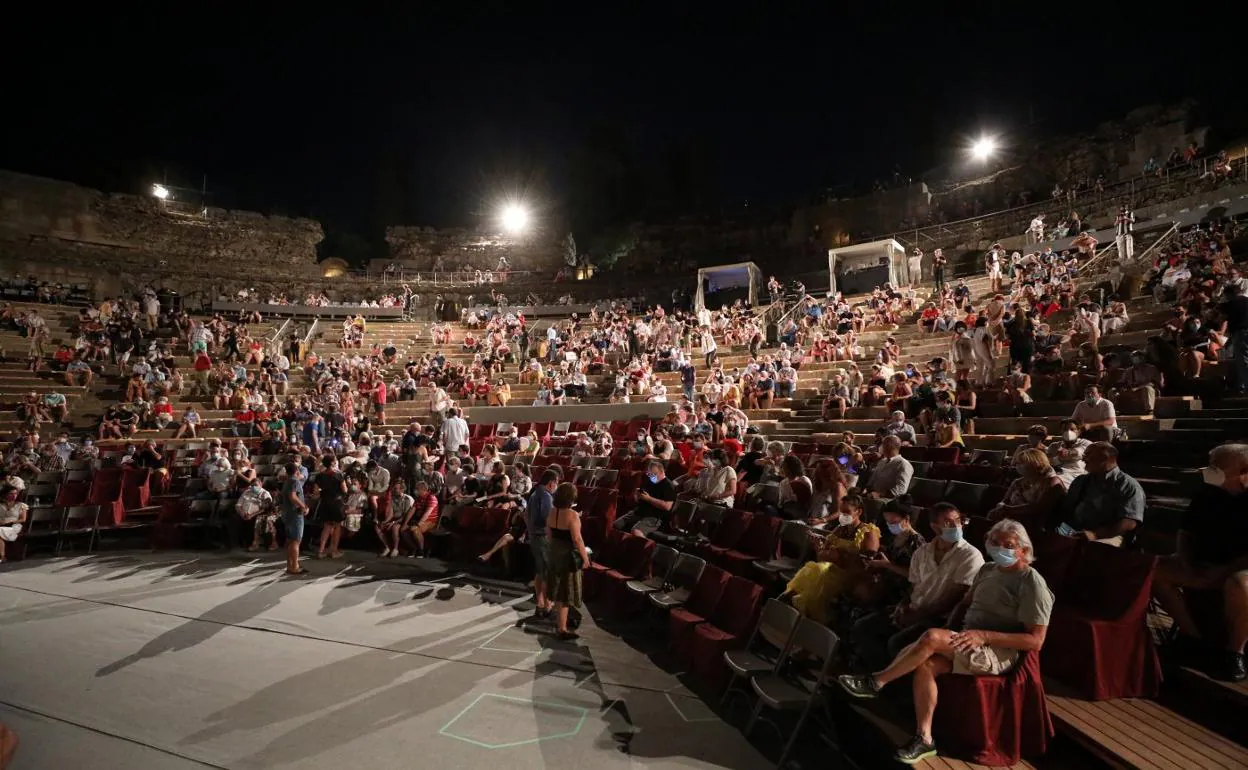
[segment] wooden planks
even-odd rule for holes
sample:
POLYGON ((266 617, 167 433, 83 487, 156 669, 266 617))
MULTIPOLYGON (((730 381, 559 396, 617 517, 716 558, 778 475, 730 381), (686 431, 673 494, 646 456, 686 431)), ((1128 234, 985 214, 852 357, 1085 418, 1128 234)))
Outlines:
MULTIPOLYGON (((909 717, 904 720, 886 703, 879 699, 873 700, 855 700, 846 704, 864 723, 894 746, 900 746, 912 737, 914 729, 913 717, 909 717)), ((938 755, 913 766, 925 770, 990 770, 987 766, 938 755)), ((887 756, 881 756, 878 762, 869 767, 901 766, 887 756)), ((1004 770, 1036 770, 1034 765, 1025 760, 1004 770)))
POLYGON ((1248 750, 1151 701, 1143 699, 1122 699, 1092 702, 1065 696, 1049 694, 1048 701, 1050 712, 1059 726, 1112 765, 1137 770, 1241 770, 1248 767, 1248 750))

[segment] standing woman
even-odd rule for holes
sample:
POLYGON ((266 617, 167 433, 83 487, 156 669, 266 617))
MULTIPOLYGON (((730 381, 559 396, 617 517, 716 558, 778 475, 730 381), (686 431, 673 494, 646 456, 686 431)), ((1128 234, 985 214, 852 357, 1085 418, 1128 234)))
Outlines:
POLYGON ((547 536, 549 549, 546 586, 548 599, 554 603, 556 610, 556 636, 563 641, 577 638, 577 634, 568 630, 568 619, 569 607, 580 607, 582 592, 582 572, 589 563, 589 555, 581 535, 580 514, 572 507, 577 497, 577 489, 573 484, 564 482, 558 486, 553 497, 553 511, 547 519, 547 536))
POLYGON ((347 489, 345 477, 338 470, 336 458, 331 455, 322 458, 323 470, 316 475, 314 480, 319 491, 318 515, 323 524, 317 558, 323 558, 326 554, 326 548, 328 543, 331 558, 341 558, 344 554, 338 549, 341 536, 342 524, 345 518, 344 501, 347 489))

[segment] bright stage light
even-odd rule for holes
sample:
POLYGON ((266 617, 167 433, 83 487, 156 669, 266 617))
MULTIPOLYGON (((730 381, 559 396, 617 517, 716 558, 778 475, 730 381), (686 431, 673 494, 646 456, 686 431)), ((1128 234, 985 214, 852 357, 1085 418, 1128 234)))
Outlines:
POLYGON ((985 160, 992 156, 997 150, 997 145, 996 140, 990 137, 982 137, 974 142, 971 148, 971 152, 974 158, 978 160, 985 160))
POLYGON ((529 215, 526 209, 520 204, 513 203, 505 206, 502 211, 501 216, 501 221, 504 229, 508 232, 513 234, 517 234, 524 231, 527 227, 529 222, 529 215))
POLYGON ((168 199, 170 196, 169 190, 164 186, 160 184, 154 184, 152 188, 152 195, 162 200, 168 199))

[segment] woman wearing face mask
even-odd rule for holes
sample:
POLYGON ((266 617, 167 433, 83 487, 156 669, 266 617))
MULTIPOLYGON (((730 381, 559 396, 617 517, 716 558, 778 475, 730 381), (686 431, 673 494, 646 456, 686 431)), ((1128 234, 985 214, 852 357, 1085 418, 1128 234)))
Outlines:
POLYGON ((1203 485, 1193 496, 1179 528, 1177 553, 1161 560, 1153 584, 1154 596, 1173 619, 1180 632, 1174 644, 1176 651, 1202 666, 1210 676, 1226 681, 1238 682, 1248 678, 1244 659, 1245 645, 1248 640, 1248 465, 1248 444, 1239 443, 1217 446, 1209 453, 1209 464, 1202 472, 1203 485), (1208 629, 1193 616, 1185 593, 1189 591, 1222 591, 1224 627, 1220 636, 1209 635, 1208 629))
POLYGON ((832 603, 849 592, 855 580, 865 573, 865 562, 875 556, 880 547, 880 531, 876 525, 862 521, 864 498, 856 492, 842 498, 835 525, 819 547, 816 560, 803 566, 786 587, 786 594, 791 596, 793 605, 806 616, 824 624, 829 620, 832 603))
POLYGON ((737 477, 735 469, 727 464, 724 452, 720 449, 714 449, 706 453, 703 468, 696 477, 688 478, 683 487, 694 494, 700 501, 729 507, 733 505, 736 488, 737 477))
POLYGON ((886 503, 882 511, 886 527, 882 546, 873 559, 866 562, 867 576, 856 583, 849 606, 845 607, 843 617, 838 617, 838 623, 847 628, 867 613, 887 604, 893 604, 900 601, 908 584, 911 560, 919 548, 925 544, 925 539, 913 527, 914 508, 907 494, 886 503))
POLYGON ((1045 642, 1054 596, 1041 574, 1031 566, 1035 553, 1025 528, 1016 521, 1006 519, 995 524, 986 537, 986 547, 992 562, 979 570, 969 591, 952 613, 947 628, 931 628, 915 643, 907 647, 885 668, 872 674, 839 676, 838 681, 851 697, 873 698, 888 684, 912 672, 917 728, 915 737, 896 752, 898 760, 911 764, 935 755, 937 750, 932 731, 932 720, 937 702, 939 677, 949 673, 976 676, 995 676, 1010 672, 1025 652, 1039 652, 1045 642))

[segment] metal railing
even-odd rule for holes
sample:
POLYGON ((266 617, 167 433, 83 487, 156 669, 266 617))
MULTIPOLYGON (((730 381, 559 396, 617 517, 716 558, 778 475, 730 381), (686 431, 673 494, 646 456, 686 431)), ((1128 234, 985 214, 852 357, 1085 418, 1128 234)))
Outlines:
POLYGON ((319 318, 314 318, 301 342, 300 349, 301 358, 305 358, 308 350, 319 326, 319 318))
POLYGON ((1164 244, 1171 238, 1179 232, 1181 226, 1176 221, 1166 232, 1151 244, 1138 255, 1133 257, 1130 264, 1143 264, 1150 255, 1164 244))
POLYGON ((428 287, 438 288, 447 287, 481 287, 487 289, 492 286, 509 283, 521 278, 540 277, 542 272, 519 270, 491 271, 471 269, 445 270, 415 270, 399 267, 393 270, 349 270, 346 274, 355 278, 400 286, 407 283, 411 288, 428 287))
POLYGON ((282 325, 267 338, 266 349, 269 356, 275 356, 280 353, 281 347, 281 340, 292 324, 292 318, 286 318, 282 325))
MULTIPOLYGON (((1169 183, 1174 178, 1205 178, 1213 176, 1213 169, 1219 157, 1215 154, 1172 166, 1163 167, 1157 171, 1139 174, 1104 186, 1099 190, 1070 191, 1058 198, 1052 198, 957 220, 901 230, 878 237, 895 239, 908 247, 920 246, 920 239, 924 238, 933 243, 938 243, 941 233, 952 238, 960 234, 954 229, 982 230, 993 222, 1000 222, 1012 217, 1031 216, 1058 208, 1080 205, 1102 205, 1109 201, 1124 198, 1129 201, 1148 189, 1169 183)), ((1236 159, 1231 161, 1232 167, 1230 178, 1248 181, 1248 148, 1243 148, 1236 159)))

